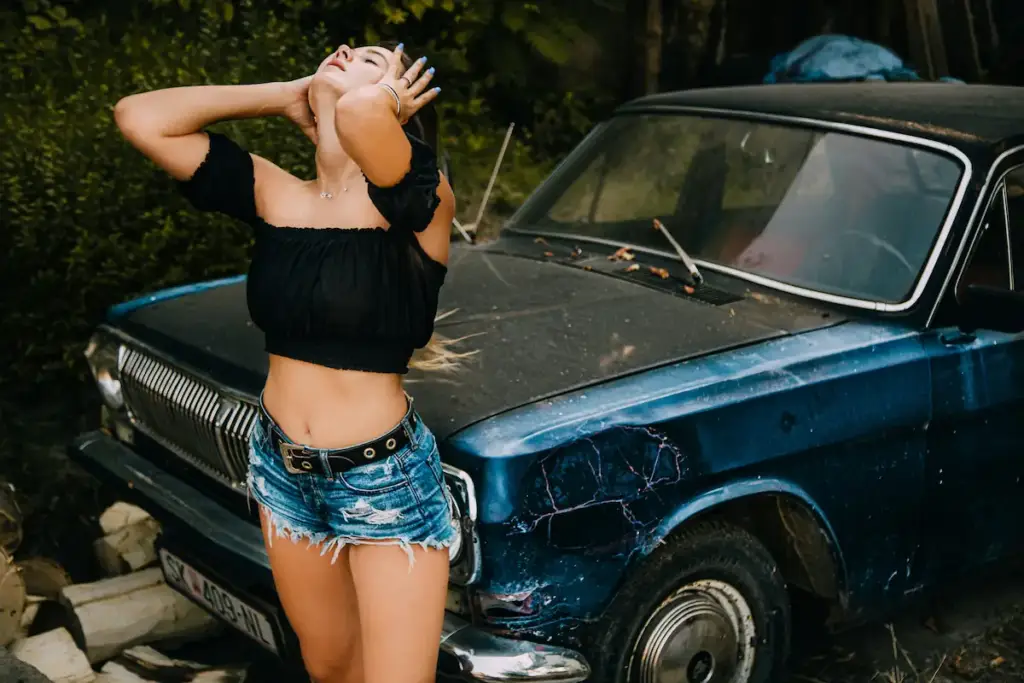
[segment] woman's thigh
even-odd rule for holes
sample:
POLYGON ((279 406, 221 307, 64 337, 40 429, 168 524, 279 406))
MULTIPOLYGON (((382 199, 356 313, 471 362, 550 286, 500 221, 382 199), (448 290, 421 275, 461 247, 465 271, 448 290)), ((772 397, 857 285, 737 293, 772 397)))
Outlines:
POLYGON ((435 678, 449 572, 449 559, 447 549, 412 549, 414 564, 410 569, 410 557, 405 549, 393 546, 355 545, 350 549, 350 563, 359 605, 364 683, 433 683, 435 678))
POLYGON ((300 643, 305 666, 315 681, 327 683, 361 682, 361 653, 356 598, 347 551, 336 542, 311 480, 297 477, 287 472, 279 456, 269 448, 267 436, 261 427, 253 431, 249 460, 249 496, 258 503, 263 534, 277 593, 288 620, 300 643))
POLYGON ((449 572, 449 547, 459 531, 453 517, 435 438, 421 422, 414 433, 413 443, 387 460, 346 471, 325 493, 331 528, 347 549, 358 604, 363 660, 364 683, 419 683, 434 681, 449 572))
POLYGON ((323 553, 323 542, 315 544, 307 540, 290 540, 276 535, 277 529, 271 527, 266 509, 261 507, 261 520, 277 594, 290 624, 299 640, 306 669, 315 681, 348 681, 362 683, 362 662, 360 642, 360 622, 348 548, 323 553))

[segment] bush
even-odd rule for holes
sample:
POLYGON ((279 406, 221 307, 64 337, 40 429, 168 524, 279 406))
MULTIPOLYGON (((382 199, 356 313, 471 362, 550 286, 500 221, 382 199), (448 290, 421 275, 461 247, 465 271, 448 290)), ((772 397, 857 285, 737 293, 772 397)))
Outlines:
MULTIPOLYGON (((485 32, 493 32, 494 18, 480 15, 481 3, 424 0, 388 3, 245 0, 235 2, 150 0, 111 10, 88 0, 53 2, 25 0, 17 10, 0 10, 0 41, 4 98, 0 106, 0 251, 5 282, 0 304, 5 323, 0 333, 0 356, 10 360, 0 390, 33 387, 84 376, 81 352, 91 330, 108 305, 156 288, 240 272, 245 266, 250 239, 249 230, 226 219, 195 213, 176 193, 170 180, 121 139, 112 119, 112 107, 120 97, 142 90, 210 82, 241 83, 291 79, 308 72, 340 41, 368 42, 391 36, 361 29, 352 35, 324 20, 340 16, 351 26, 382 26, 406 36, 420 32, 444 84, 442 137, 453 160, 462 219, 471 219, 507 126, 485 103, 497 87, 518 87, 517 82, 478 76, 489 69, 467 58, 485 32)), ((552 90, 538 93, 532 111, 541 113, 556 104, 565 115, 556 121, 526 121, 508 152, 493 200, 499 209, 514 207, 545 174, 551 162, 539 163, 529 143, 531 130, 540 130, 550 148, 567 147, 589 126, 585 103, 552 90)), ((221 124, 239 142, 301 176, 313 175, 313 147, 285 121, 265 119, 221 124)), ((533 52, 532 62, 520 67, 527 72, 545 61, 533 52)))

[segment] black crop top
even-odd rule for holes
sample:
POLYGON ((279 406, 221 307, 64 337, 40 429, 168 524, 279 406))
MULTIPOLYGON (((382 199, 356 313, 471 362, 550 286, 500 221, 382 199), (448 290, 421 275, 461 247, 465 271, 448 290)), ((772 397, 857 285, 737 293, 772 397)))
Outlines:
POLYGON ((209 133, 210 147, 205 159, 190 179, 177 185, 195 209, 225 213, 253 226, 255 237, 246 290, 250 319, 264 332, 266 352, 333 368, 404 374, 413 350, 425 346, 432 334, 440 290, 448 268, 426 255, 414 234, 427 228, 440 201, 437 192, 439 173, 433 149, 407 133, 412 147, 411 169, 395 187, 378 187, 367 181, 370 199, 391 226, 387 228, 289 228, 272 226, 256 214, 253 158, 232 140, 218 133, 209 133))

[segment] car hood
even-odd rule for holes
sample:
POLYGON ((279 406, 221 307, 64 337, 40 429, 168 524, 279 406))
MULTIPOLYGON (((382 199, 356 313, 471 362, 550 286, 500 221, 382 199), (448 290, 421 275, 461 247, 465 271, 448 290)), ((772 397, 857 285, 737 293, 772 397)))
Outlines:
MULTIPOLYGON (((666 364, 797 332, 835 324, 839 318, 808 306, 764 296, 748 296, 716 306, 684 295, 680 288, 657 288, 619 276, 475 247, 453 248, 446 283, 442 291, 440 313, 448 313, 435 327, 439 335, 462 339, 453 349, 474 352, 456 373, 410 371, 406 385, 423 417, 440 439, 489 416, 570 390, 666 364)), ((247 395, 259 395, 268 367, 261 331, 252 324, 246 306, 244 281, 234 281, 128 310, 113 323, 127 334, 219 382, 247 395)))

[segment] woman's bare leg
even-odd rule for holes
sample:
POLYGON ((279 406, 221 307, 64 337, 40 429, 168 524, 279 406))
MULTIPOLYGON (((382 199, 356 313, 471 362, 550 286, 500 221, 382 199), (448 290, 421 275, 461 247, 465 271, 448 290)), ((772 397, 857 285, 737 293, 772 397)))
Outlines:
POLYGON ((354 545, 350 549, 349 561, 358 599, 365 683, 434 683, 449 574, 449 555, 447 550, 425 550, 413 545, 415 562, 410 571, 409 554, 399 546, 354 545))
MULTIPOLYGON (((360 626, 348 548, 343 548, 333 563, 334 551, 321 555, 321 546, 311 546, 304 540, 294 543, 288 538, 271 536, 273 544, 266 544, 277 591, 287 617, 299 640, 306 669, 314 683, 363 683, 362 654, 360 644, 360 626)), ((268 538, 268 518, 261 508, 261 518, 265 539, 268 538)))

